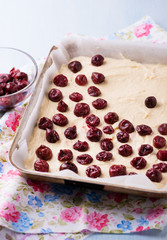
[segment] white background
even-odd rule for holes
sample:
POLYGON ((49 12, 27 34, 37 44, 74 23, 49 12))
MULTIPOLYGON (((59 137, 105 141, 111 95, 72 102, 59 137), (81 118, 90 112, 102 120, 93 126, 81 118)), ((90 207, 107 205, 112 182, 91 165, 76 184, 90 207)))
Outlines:
POLYGON ((51 47, 59 41, 70 32, 75 33, 85 34, 93 36, 104 37, 137 21, 146 15, 150 15, 159 25, 167 29, 167 0, 0 0, 0 46, 7 46, 21 49, 29 53, 36 59, 47 55, 51 47))

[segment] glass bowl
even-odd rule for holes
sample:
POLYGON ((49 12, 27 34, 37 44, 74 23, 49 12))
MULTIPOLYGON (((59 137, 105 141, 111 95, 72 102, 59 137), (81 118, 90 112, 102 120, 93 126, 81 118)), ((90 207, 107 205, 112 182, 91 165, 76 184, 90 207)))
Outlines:
MULTIPOLYGON (((16 92, 6 95, 4 95, 0 96, 0 112, 4 112, 9 110, 19 105, 20 104, 27 98, 31 95, 37 75, 38 71, 38 69, 37 65, 35 61, 30 55, 23 51, 18 49, 5 47, 0 47, 0 75, 9 73, 11 69, 15 68, 15 70, 19 69, 22 72, 26 73, 28 76, 28 80, 29 84, 24 88, 16 92)), ((3 86, 1 81, 0 85, 3 86)))

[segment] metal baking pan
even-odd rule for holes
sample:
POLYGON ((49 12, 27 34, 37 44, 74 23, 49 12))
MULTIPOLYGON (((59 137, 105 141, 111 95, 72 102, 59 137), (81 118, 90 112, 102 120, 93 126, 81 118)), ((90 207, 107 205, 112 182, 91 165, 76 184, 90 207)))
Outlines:
POLYGON ((67 63, 71 59, 78 56, 92 56, 97 53, 102 54, 107 57, 119 58, 124 57, 139 62, 144 63, 167 64, 167 45, 157 45, 149 43, 132 42, 120 40, 103 40, 103 41, 92 38, 71 36, 63 40, 57 47, 53 46, 50 51, 47 58, 42 71, 37 81, 35 89, 32 95, 14 139, 9 152, 9 159, 12 165, 18 169, 21 172, 22 176, 42 181, 55 182, 65 184, 72 184, 78 186, 91 187, 95 189, 100 189, 102 190, 120 192, 153 197, 167 197, 167 184, 161 189, 157 189, 144 175, 138 176, 127 176, 117 177, 109 181, 100 179, 80 178, 82 177, 68 174, 45 173, 27 170, 24 165, 25 157, 27 153, 27 148, 24 146, 27 144, 28 140, 32 133, 40 112, 42 101, 45 95, 45 92, 53 78, 51 77, 53 72, 57 71, 63 63, 67 63), (138 184, 134 185, 136 181, 138 184))

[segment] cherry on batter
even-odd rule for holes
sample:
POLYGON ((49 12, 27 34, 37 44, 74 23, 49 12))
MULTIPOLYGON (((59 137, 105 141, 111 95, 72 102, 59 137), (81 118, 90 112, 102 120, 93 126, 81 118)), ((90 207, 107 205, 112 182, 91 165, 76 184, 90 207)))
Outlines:
POLYGON ((100 98, 96 99, 96 100, 92 102, 93 107, 96 109, 102 109, 106 108, 107 104, 107 101, 101 98, 100 98))
POLYGON ((40 145, 36 150, 36 154, 38 158, 45 160, 50 160, 52 157, 52 150, 48 147, 44 145, 40 145))
POLYGON ((93 158, 88 154, 84 154, 77 156, 76 161, 77 159, 77 162, 83 165, 90 164, 93 160, 93 158))
POLYGON ((104 121, 108 124, 113 124, 119 120, 119 117, 117 113, 113 112, 108 112, 104 117, 104 121))
POLYGON ((78 61, 73 61, 68 64, 68 68, 74 73, 75 73, 79 72, 82 68, 82 64, 78 61))
POLYGON ((48 94, 48 97, 51 101, 56 102, 57 102, 61 100, 63 96, 62 97, 62 92, 58 89, 53 88, 53 89, 50 90, 48 94))
POLYGON ((72 127, 67 128, 64 132, 65 137, 68 139, 72 140, 76 138, 77 136, 77 130, 75 125, 72 127))
POLYGON ((97 160, 105 162, 106 161, 110 161, 111 160, 113 155, 112 154, 112 153, 104 151, 100 152, 96 155, 96 158, 97 160))
POLYGON ((73 163, 69 161, 65 161, 65 162, 61 164, 59 169, 60 171, 65 170, 70 170, 76 173, 78 173, 78 169, 76 165, 73 163))
POLYGON ((58 154, 58 160, 61 161, 69 161, 73 159, 73 154, 71 150, 67 149, 61 149, 58 154))
POLYGON ((51 143, 55 143, 60 139, 59 135, 56 130, 50 129, 47 128, 46 131, 46 137, 47 141, 51 143))
POLYGON ((34 164, 34 167, 35 171, 46 172, 50 171, 49 170, 49 165, 45 160, 41 159, 37 159, 34 164))
POLYGON ((101 66, 103 64, 104 58, 102 55, 98 54, 96 55, 94 55, 91 59, 91 61, 92 65, 97 66, 101 66))
POLYGON ((92 142, 96 142, 100 141, 102 135, 102 131, 100 129, 96 128, 90 128, 92 129, 88 130, 87 134, 87 138, 92 142))
POLYGON ((153 168, 149 169, 148 169, 146 173, 146 175, 151 181, 156 182, 161 182, 162 178, 162 174, 160 170, 153 168))
POLYGON ((93 97, 97 97, 101 95, 101 93, 100 89, 94 86, 90 86, 87 91, 88 91, 88 94, 93 97))
POLYGON ((93 165, 89 166, 86 170, 86 175, 91 178, 96 178, 101 176, 101 168, 99 166, 95 165, 93 165))
POLYGON ((76 76, 75 81, 79 86, 83 86, 87 84, 87 79, 85 75, 81 74, 80 74, 76 76))
POLYGON ((68 105, 62 100, 60 100, 59 104, 58 102, 57 110, 61 112, 66 112, 68 108, 68 105))
POLYGON ((99 125, 100 124, 100 120, 99 117, 93 114, 89 115, 86 117, 86 124, 90 127, 95 127, 99 125))
POLYGON ((53 81, 56 86, 63 87, 67 86, 68 82, 68 81, 67 77, 62 74, 60 74, 56 76, 53 81))
POLYGON ((50 119, 46 117, 41 117, 43 118, 40 118, 38 125, 39 128, 45 130, 46 130, 46 128, 52 129, 53 127, 53 123, 50 119))
POLYGON ((121 176, 126 175, 126 166, 122 165, 112 165, 111 167, 110 165, 109 172, 110 177, 121 176))
POLYGON ((73 146, 74 149, 78 151, 83 152, 87 151, 89 147, 88 143, 85 141, 81 142, 83 141, 78 140, 73 146))
POLYGON ((146 167, 147 163, 147 161, 142 157, 137 157, 133 158, 130 162, 130 163, 134 168, 139 169, 144 169, 146 167))
POLYGON ((55 114, 52 119, 53 123, 59 126, 63 126, 62 127, 66 125, 67 125, 68 121, 67 117, 62 114, 58 113, 60 114, 55 114))

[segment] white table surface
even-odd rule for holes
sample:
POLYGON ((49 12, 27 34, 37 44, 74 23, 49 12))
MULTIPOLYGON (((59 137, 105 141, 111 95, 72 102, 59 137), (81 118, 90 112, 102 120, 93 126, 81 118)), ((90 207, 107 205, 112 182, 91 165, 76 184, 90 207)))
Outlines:
MULTIPOLYGON (((144 15, 150 15, 155 21, 158 24, 167 30, 167 15, 166 11, 167 7, 167 0, 0 0, 0 46, 5 46, 18 48, 27 52, 37 59, 47 55, 51 47, 60 41, 68 32, 84 34, 92 36, 103 37, 118 30, 128 26, 136 21, 140 20, 144 15)), ((141 238, 144 240, 167 239, 167 227, 163 231, 155 230, 128 235, 126 234, 94 235, 86 239, 99 240, 105 239, 122 240, 130 239, 137 240, 141 238)))
POLYGON ((94 36, 105 36, 111 33, 128 26, 146 15, 150 15, 158 24, 167 29, 167 13, 166 15, 167 4, 167 0, 0 0, 0 46, 8 46, 22 49, 30 54, 35 58, 39 58, 47 55, 52 45, 53 45, 60 41, 68 32, 84 34, 94 36))

